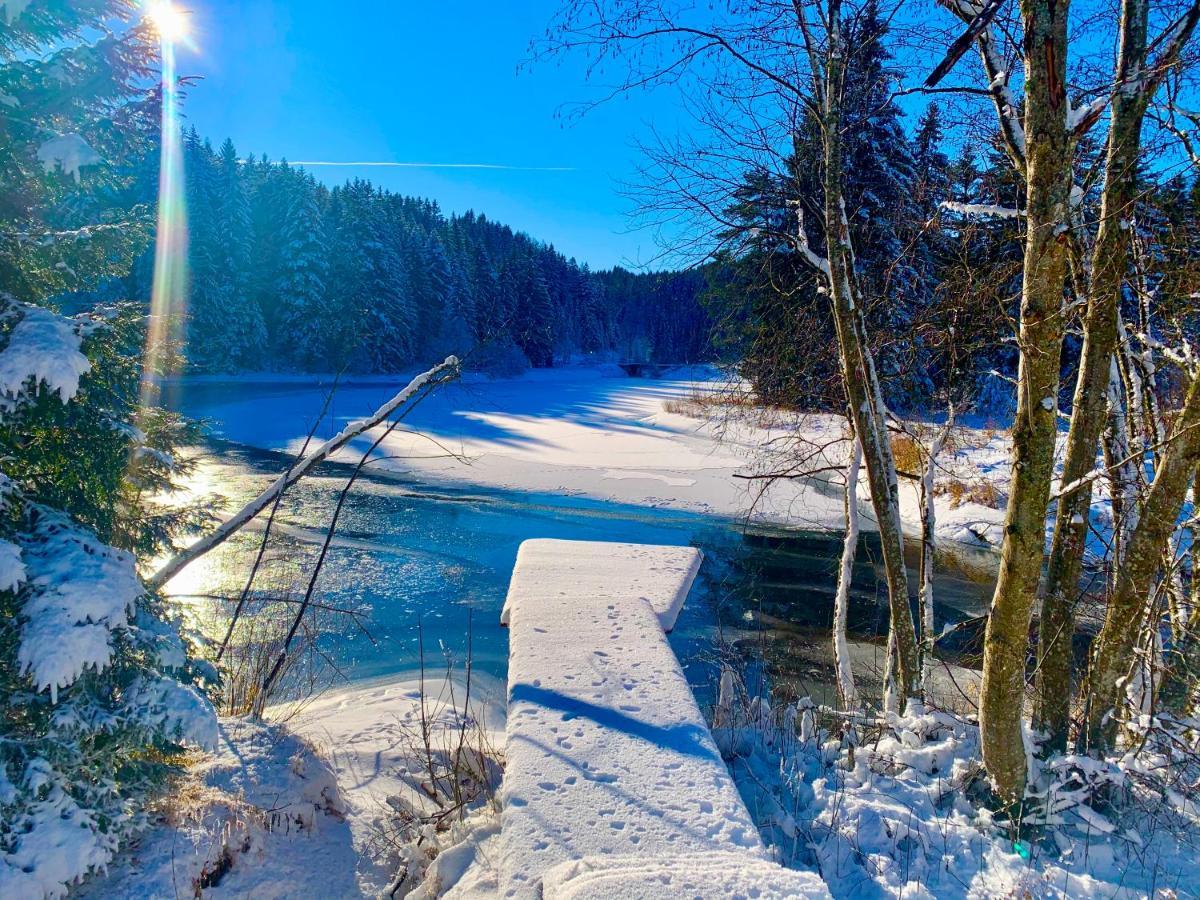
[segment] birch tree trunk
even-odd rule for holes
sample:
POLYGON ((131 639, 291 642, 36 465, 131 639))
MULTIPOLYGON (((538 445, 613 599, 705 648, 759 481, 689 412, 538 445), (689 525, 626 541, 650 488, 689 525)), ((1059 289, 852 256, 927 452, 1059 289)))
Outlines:
POLYGON ((1110 362, 1110 377, 1108 395, 1107 429, 1104 436, 1105 465, 1109 476, 1113 519, 1112 566, 1119 568, 1129 536, 1136 526, 1137 508, 1140 485, 1139 469, 1129 430, 1129 407, 1125 383, 1121 375, 1121 368, 1115 355, 1110 362))
POLYGON ((899 513, 899 494, 894 459, 886 425, 886 411, 874 362, 867 340, 860 293, 854 266, 854 255, 842 195, 843 175, 841 105, 846 62, 840 22, 840 0, 831 0, 827 10, 828 46, 824 62, 824 82, 821 92, 824 162, 824 220, 827 250, 828 280, 846 392, 867 471, 872 504, 880 533, 889 598, 890 628, 896 646, 896 692, 901 706, 919 690, 919 668, 916 638, 908 592, 908 583, 903 554, 903 536, 899 513))
POLYGON ((856 435, 852 435, 852 445, 846 472, 845 507, 846 529, 840 563, 839 576, 835 598, 833 630, 833 648, 839 698, 843 709, 852 710, 858 707, 859 700, 848 650, 846 636, 850 588, 859 535, 859 519, 857 490, 862 456, 862 451, 856 435))
POLYGON ((1026 654, 1033 602, 1037 594, 1044 555, 1044 528, 1054 464, 1060 359, 1063 330, 1063 298, 1067 265, 1067 233, 1071 185, 1073 142, 1067 129, 1066 61, 1069 0, 1024 0, 1021 6, 1024 24, 1026 171, 1026 233, 1019 342, 1018 404, 1013 428, 1012 475, 998 578, 986 629, 980 705, 981 744, 985 764, 1000 797, 1011 804, 1021 801, 1027 776, 1023 732, 1026 654))
POLYGON ((921 615, 920 657, 922 686, 928 692, 930 682, 934 650, 934 619, 933 615, 934 589, 933 585, 936 550, 936 509, 934 487, 937 460, 953 428, 955 411, 951 403, 945 427, 937 432, 929 449, 920 484, 922 535, 920 563, 919 604, 921 615))
POLYGON ((1119 568, 1103 626, 1093 645, 1089 668, 1083 691, 1087 711, 1085 736, 1089 747, 1105 748, 1111 746, 1117 733, 1123 680, 1129 676, 1133 652, 1145 618, 1150 611, 1152 590, 1155 577, 1162 568, 1162 551, 1175 531, 1178 518, 1200 456, 1200 376, 1193 376, 1183 408, 1175 421, 1165 447, 1159 448, 1155 476, 1119 568))
POLYGON ((1128 263, 1130 225, 1136 193, 1136 170, 1141 151, 1141 130, 1148 99, 1136 79, 1145 67, 1149 5, 1148 0, 1122 0, 1116 89, 1112 101, 1099 225, 1092 255, 1082 351, 1063 466, 1062 484, 1077 485, 1059 498, 1039 627, 1036 726, 1048 734, 1047 750, 1065 752, 1069 736, 1074 602, 1082 574, 1092 495, 1092 480, 1084 477, 1094 468, 1105 415, 1112 357, 1117 343, 1117 314, 1128 263))

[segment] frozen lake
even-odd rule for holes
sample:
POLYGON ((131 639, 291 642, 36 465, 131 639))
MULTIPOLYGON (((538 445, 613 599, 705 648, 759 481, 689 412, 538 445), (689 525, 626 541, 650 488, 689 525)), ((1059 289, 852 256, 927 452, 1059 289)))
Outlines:
MULTIPOLYGON (((574 428, 591 428, 590 443, 603 445, 611 417, 596 401, 598 393, 642 418, 683 387, 634 379, 589 381, 580 388, 561 375, 558 379, 460 385, 432 399, 412 419, 415 428, 437 425, 439 442, 466 448, 472 459, 390 459, 370 466, 356 484, 341 517, 337 538, 318 585, 321 604, 360 611, 359 624, 344 616, 320 615, 320 648, 348 679, 359 680, 413 671, 418 662, 418 620, 423 631, 427 665, 439 666, 443 648, 463 659, 469 620, 475 669, 502 679, 507 667, 507 635, 497 622, 518 546, 526 538, 545 537, 697 546, 705 552, 705 563, 671 640, 694 687, 703 698, 712 684, 715 660, 726 654, 766 662, 774 677, 795 681, 798 690, 819 695, 830 677, 827 637, 840 542, 837 532, 785 527, 732 514, 734 484, 689 494, 685 488, 731 479, 736 449, 706 446, 694 434, 678 437, 660 427, 625 436, 645 452, 618 459, 571 452, 575 437, 555 419, 542 424, 531 410, 539 404, 574 428), (529 438, 485 434, 483 448, 476 422, 515 416, 529 438), (470 423, 466 434, 451 432, 454 421, 470 423), (615 471, 654 477, 610 477, 615 471)), ((284 448, 296 448, 321 407, 325 391, 305 383, 240 381, 179 384, 172 402, 192 415, 209 419, 219 437, 204 448, 196 489, 224 495, 232 512, 289 464, 284 448)), ((350 466, 344 461, 327 465, 288 492, 281 508, 259 587, 287 592, 306 576, 350 466)), ((204 598, 239 594, 262 531, 249 530, 176 577, 169 589, 208 616, 225 604, 204 598)), ((869 638, 883 625, 880 581, 872 535, 865 535, 855 572, 852 617, 858 655, 873 659, 883 654, 869 638)), ((960 620, 986 608, 985 590, 969 578, 946 571, 939 580, 939 620, 960 620)), ((318 438, 371 410, 398 388, 392 383, 342 387, 318 438)), ((614 434, 635 426, 610 421, 614 434)))

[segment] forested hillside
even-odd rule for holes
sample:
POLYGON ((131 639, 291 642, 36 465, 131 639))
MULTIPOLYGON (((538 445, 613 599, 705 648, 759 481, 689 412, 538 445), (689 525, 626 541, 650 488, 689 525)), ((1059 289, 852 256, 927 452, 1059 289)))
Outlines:
MULTIPOLYGON (((246 371, 386 373, 454 352, 472 367, 500 373, 554 365, 586 353, 640 360, 694 362, 708 358, 709 321, 697 299, 704 282, 700 274, 636 274, 619 269, 596 273, 537 240, 478 214, 444 215, 435 201, 396 195, 359 179, 329 190, 305 171, 263 158, 242 161, 229 140, 216 150, 193 131, 185 135, 190 270, 186 354, 191 371, 224 373, 246 371)), ((137 269, 135 294, 148 297, 151 259, 137 269)))

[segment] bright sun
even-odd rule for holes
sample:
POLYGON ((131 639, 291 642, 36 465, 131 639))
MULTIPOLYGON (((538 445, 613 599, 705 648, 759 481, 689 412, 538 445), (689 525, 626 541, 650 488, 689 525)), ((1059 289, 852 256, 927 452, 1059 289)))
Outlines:
POLYGON ((166 41, 171 42, 179 41, 187 36, 189 24, 187 14, 168 0, 152 0, 147 7, 148 16, 154 24, 161 38, 166 41))

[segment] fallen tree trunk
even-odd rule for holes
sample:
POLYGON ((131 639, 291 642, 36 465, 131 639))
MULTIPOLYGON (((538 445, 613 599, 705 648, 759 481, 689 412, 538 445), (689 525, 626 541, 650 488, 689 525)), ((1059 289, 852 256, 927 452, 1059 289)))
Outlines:
POLYGON ((421 389, 449 381, 458 376, 459 362, 455 356, 449 356, 443 362, 412 379, 407 386, 379 408, 369 417, 351 422, 340 432, 297 463, 261 493, 211 533, 177 554, 144 582, 150 590, 159 589, 189 564, 222 543, 253 519, 284 491, 320 463, 328 459, 352 440, 387 419, 412 399, 421 389))

